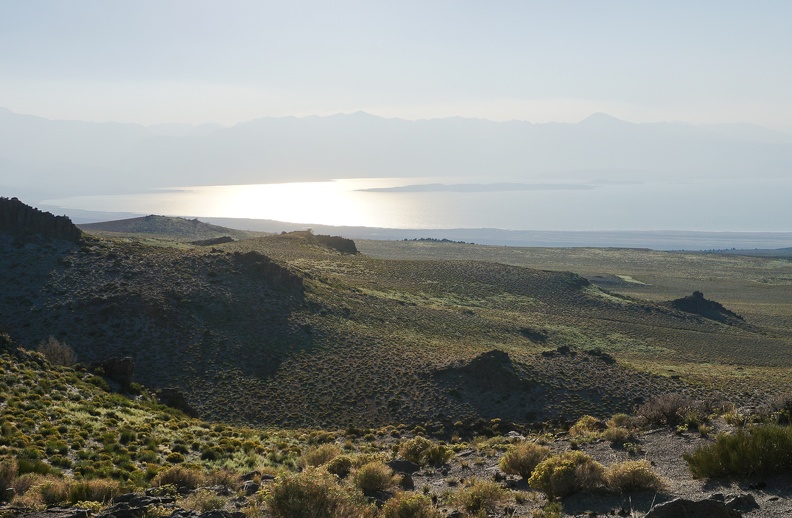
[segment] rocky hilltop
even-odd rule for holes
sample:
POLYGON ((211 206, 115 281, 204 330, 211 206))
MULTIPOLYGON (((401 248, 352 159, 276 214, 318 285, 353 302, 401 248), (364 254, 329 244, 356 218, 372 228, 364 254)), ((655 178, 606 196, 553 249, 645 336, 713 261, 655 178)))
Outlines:
POLYGON ((28 206, 16 198, 10 198, 0 197, 0 233, 8 234, 16 238, 30 238, 36 236, 40 236, 76 242, 82 237, 82 231, 75 226, 67 216, 56 216, 50 213, 28 206))

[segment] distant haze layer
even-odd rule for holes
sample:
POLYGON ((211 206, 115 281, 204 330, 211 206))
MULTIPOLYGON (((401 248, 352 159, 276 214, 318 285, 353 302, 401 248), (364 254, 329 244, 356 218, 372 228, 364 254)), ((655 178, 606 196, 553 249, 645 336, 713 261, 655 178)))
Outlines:
POLYGON ((599 113, 577 124, 561 123, 498 122, 457 118, 411 121, 377 117, 362 113, 321 117, 264 118, 231 127, 204 126, 171 130, 128 124, 56 121, 0 110, 0 188, 5 196, 17 196, 32 204, 58 208, 197 216, 264 218, 305 223, 413 228, 496 228, 550 230, 586 230, 645 229, 779 231, 792 230, 792 210, 784 194, 791 192, 792 136, 752 125, 693 125, 681 123, 630 123, 599 113))

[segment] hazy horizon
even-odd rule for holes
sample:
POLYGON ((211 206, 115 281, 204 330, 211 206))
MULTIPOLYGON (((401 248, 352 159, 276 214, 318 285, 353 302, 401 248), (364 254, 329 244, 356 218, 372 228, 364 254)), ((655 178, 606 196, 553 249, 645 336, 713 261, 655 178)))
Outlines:
POLYGON ((792 190, 792 71, 787 62, 792 50, 792 4, 781 1, 642 4, 620 1, 507 1, 486 5, 467 1, 403 2, 391 5, 349 0, 333 3, 182 0, 109 3, 98 0, 31 0, 0 5, 0 117, 0 192, 34 203, 57 202, 71 210, 96 210, 99 205, 130 213, 149 206, 160 212, 183 213, 189 197, 206 216, 227 217, 242 214, 300 222, 382 226, 496 226, 509 229, 792 230, 792 212, 783 196, 792 190), (229 186, 251 186, 228 199, 229 186))

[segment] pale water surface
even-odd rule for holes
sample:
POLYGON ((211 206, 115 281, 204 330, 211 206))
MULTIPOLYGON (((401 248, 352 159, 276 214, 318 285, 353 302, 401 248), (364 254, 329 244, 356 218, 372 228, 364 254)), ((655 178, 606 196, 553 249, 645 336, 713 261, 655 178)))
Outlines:
POLYGON ((85 196, 45 200, 41 204, 68 209, 200 217, 251 218, 310 224, 426 229, 435 228, 495 228, 519 230, 692 230, 715 231, 792 231, 792 180, 736 180, 673 182, 602 183, 551 180, 499 186, 492 191, 493 179, 475 181, 444 178, 343 179, 335 181, 225 186, 202 186, 155 190, 136 194, 85 196), (381 191, 419 184, 456 185, 448 190, 437 186, 418 193, 417 189, 381 191))

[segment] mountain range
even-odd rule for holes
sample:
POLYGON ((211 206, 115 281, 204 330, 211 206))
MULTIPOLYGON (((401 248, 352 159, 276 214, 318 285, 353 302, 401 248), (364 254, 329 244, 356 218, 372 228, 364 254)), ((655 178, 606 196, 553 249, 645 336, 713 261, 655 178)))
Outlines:
POLYGON ((617 182, 667 179, 784 178, 792 164, 792 136, 752 125, 694 125, 683 123, 632 123, 597 113, 578 123, 495 122, 481 119, 451 118, 412 121, 380 117, 361 112, 320 117, 265 117, 228 127, 213 125, 160 125, 149 127, 133 124, 51 120, 0 109, 0 188, 8 195, 24 195, 27 199, 143 191, 150 188, 201 185, 247 184, 321 180, 362 177, 456 177, 463 183, 483 183, 573 179, 604 182, 617 182))

